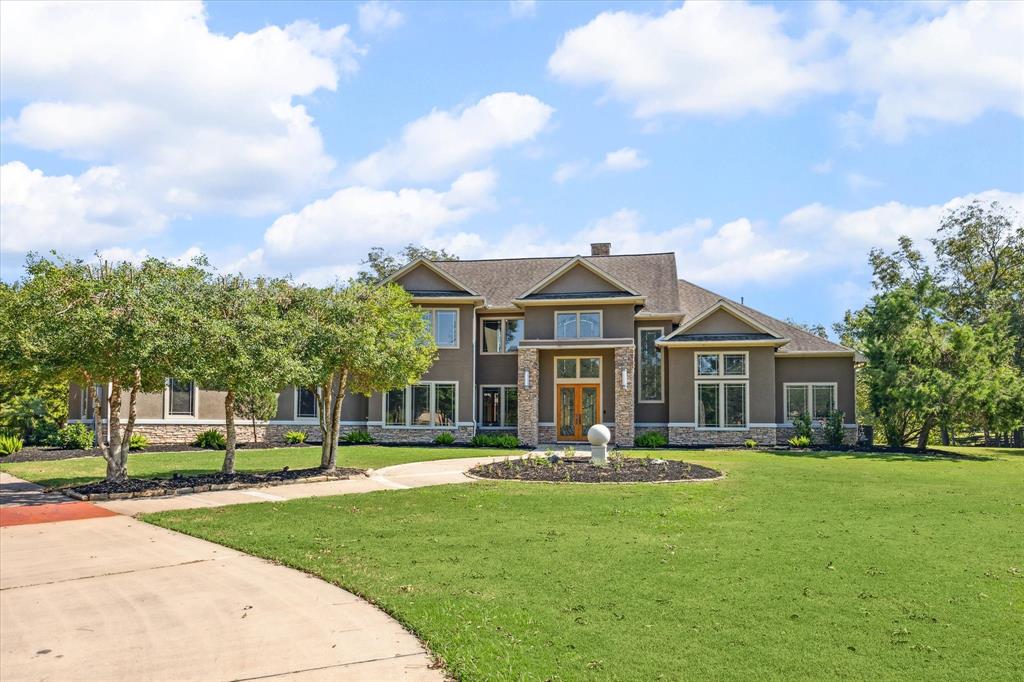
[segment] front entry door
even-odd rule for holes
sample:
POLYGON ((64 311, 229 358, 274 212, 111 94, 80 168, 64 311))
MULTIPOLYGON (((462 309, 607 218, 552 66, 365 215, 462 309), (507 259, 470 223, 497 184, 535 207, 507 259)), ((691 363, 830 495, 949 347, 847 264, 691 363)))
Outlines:
POLYGON ((557 413, 557 441, 581 441, 585 440, 590 427, 599 421, 600 409, 600 393, 598 384, 560 384, 558 388, 557 413))

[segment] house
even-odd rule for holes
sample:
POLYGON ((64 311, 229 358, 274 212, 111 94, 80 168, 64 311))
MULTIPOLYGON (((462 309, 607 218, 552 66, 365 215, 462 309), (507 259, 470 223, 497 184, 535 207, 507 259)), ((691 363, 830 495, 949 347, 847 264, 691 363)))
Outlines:
MULTIPOLYGON (((438 359, 417 384, 383 394, 346 396, 342 416, 343 431, 366 430, 379 442, 430 442, 440 432, 452 432, 461 443, 479 432, 513 433, 525 444, 585 441, 588 428, 596 422, 609 426, 616 444, 628 447, 641 432, 660 431, 677 445, 739 444, 750 437, 762 443, 783 442, 792 435, 792 416, 807 412, 819 423, 834 408, 844 412, 847 443, 856 441, 854 352, 677 277, 675 256, 670 253, 611 255, 610 244, 592 244, 590 256, 451 261, 415 260, 388 279, 404 287, 422 309, 438 347, 438 359)), ((163 392, 139 397, 137 430, 155 442, 187 442, 199 431, 223 424, 223 394, 169 378, 163 392)), ((279 439, 286 430, 304 430, 319 439, 316 398, 307 390, 288 387, 279 394, 277 417, 259 426, 260 438, 279 439)), ((71 417, 89 420, 85 395, 73 386, 70 405, 71 417)))

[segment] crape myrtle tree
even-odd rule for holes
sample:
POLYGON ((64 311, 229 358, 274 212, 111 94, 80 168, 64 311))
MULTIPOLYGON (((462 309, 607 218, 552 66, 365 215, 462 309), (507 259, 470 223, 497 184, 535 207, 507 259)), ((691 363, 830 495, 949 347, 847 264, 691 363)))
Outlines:
POLYGON ((346 390, 366 395, 402 388, 414 382, 426 372, 435 359, 436 349, 420 310, 411 304, 411 295, 395 284, 379 285, 353 281, 346 284, 319 289, 303 287, 297 290, 297 304, 291 313, 296 319, 293 329, 298 339, 297 356, 300 361, 295 383, 317 393, 322 444, 321 467, 327 471, 336 468, 341 412, 346 390))

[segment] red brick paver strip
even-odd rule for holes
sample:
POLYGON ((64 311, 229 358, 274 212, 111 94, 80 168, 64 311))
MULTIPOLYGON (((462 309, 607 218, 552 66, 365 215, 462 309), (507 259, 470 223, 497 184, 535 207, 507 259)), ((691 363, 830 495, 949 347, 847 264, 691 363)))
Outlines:
POLYGON ((63 503, 19 506, 7 506, 0 508, 0 527, 22 525, 69 521, 101 517, 116 516, 116 512, 111 511, 86 502, 69 502, 63 503))

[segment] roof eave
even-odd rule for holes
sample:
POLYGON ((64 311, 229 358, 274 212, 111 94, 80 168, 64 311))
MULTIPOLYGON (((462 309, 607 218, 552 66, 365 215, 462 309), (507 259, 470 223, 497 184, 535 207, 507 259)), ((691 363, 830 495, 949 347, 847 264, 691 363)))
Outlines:
POLYGON ((792 340, 783 338, 769 339, 745 340, 730 340, 686 341, 671 340, 668 336, 656 341, 656 346, 672 348, 705 347, 709 348, 713 347, 717 348, 722 347, 736 348, 743 347, 778 347, 790 342, 792 340))
POLYGON ((625 304, 642 304, 646 302, 646 297, 637 295, 625 297, 619 296, 613 297, 573 298, 549 299, 525 299, 521 298, 513 299, 514 304, 521 307, 538 306, 564 305, 625 304))

